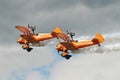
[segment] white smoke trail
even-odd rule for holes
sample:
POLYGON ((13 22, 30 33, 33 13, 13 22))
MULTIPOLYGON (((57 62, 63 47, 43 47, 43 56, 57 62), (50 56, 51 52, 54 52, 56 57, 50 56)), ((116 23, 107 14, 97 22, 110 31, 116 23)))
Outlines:
MULTIPOLYGON (((50 47, 36 48, 38 49, 34 48, 34 50, 29 54, 24 54, 27 52, 22 51, 22 49, 17 48, 17 50, 18 50, 20 51, 16 51, 16 48, 14 45, 13 47, 11 46, 10 48, 5 46, 6 47, 1 47, 0 52, 1 54, 0 55, 1 59, 0 62, 2 65, 0 71, 1 69, 0 77, 4 79, 6 78, 4 76, 12 74, 7 72, 10 72, 16 68, 18 68, 16 69, 22 68, 26 69, 26 67, 31 68, 29 69, 38 68, 44 65, 48 65, 47 69, 48 68, 51 68, 47 71, 50 72, 50 75, 48 76, 52 75, 52 72, 54 72, 50 69, 54 68, 54 67, 57 63, 57 62, 53 60, 56 59, 61 59, 60 57, 58 58, 59 54, 58 56, 55 56, 52 54, 56 52, 50 50, 52 49, 50 47), (49 59, 44 59, 44 57, 49 57, 49 59), (54 65, 50 66, 49 65, 53 64, 54 62, 54 65), (11 49, 7 51, 6 50, 6 49, 11 49), (48 53, 49 51, 49 55, 48 53)), ((110 34, 103 34, 103 35, 105 39, 105 41, 101 44, 100 48, 99 46, 93 46, 85 48, 80 49, 80 53, 88 53, 88 54, 92 53, 96 54, 94 53, 105 53, 116 52, 120 52, 120 33, 112 33, 110 34)), ((27 77, 27 79, 31 78, 38 77, 38 79, 42 78, 42 77, 47 75, 45 74, 39 73, 40 70, 39 70, 35 72, 34 71, 29 74, 29 73, 24 75, 24 72, 23 75, 27 77), (41 77, 37 76, 40 75, 41 77), (31 76, 32 75, 34 76, 31 76)), ((81 36, 78 40, 92 39, 93 36, 81 36)), ((60 40, 54 41, 53 39, 51 43, 50 43, 53 48, 55 48, 55 45, 59 43, 57 42, 60 40)), ((18 77, 22 77, 20 76, 18 75, 18 77)), ((70 61, 73 59, 68 60, 70 61)), ((47 79, 49 78, 44 77, 47 79)), ((74 59, 76 58, 74 57, 73 57, 74 59)), ((18 73, 20 72, 15 72, 18 73)), ((47 70, 46 68, 45 70, 47 70)))
MULTIPOLYGON (((120 33, 111 33, 107 34, 103 34, 103 36, 105 40, 103 43, 102 42, 100 47, 98 46, 93 46, 80 49, 80 52, 83 53, 106 53, 113 52, 120 51, 120 33)), ((91 38, 91 36, 86 36, 88 37, 84 37, 87 38, 91 38)), ((80 37, 83 38, 83 37, 84 36, 80 37)))
MULTIPOLYGON (((54 66, 51 72, 51 75, 49 80, 114 80, 112 79, 119 80, 120 78, 119 76, 120 72, 120 68, 119 70, 120 64, 120 53, 119 55, 120 49, 120 42, 119 44, 120 38, 119 39, 120 33, 113 33, 109 34, 103 34, 103 35, 105 39, 104 43, 102 43, 100 47, 96 45, 97 46, 94 46, 83 48, 80 49, 80 53, 83 55, 79 54, 76 56, 74 56, 68 60, 64 60, 57 63, 54 66), (102 54, 97 54, 100 53, 102 54), (91 54, 92 53, 94 54, 91 54)), ((90 36, 82 36, 77 40, 81 40, 92 39, 92 37, 90 36)))

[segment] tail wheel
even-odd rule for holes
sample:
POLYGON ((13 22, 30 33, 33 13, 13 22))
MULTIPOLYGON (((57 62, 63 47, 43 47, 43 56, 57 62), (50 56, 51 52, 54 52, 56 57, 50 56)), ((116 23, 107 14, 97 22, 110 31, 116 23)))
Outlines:
POLYGON ((101 46, 99 43, 98 46, 101 46))

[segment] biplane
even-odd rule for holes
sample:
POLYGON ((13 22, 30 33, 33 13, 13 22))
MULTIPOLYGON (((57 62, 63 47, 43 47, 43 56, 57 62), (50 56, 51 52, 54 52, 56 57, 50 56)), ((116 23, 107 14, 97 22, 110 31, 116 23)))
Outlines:
POLYGON ((21 47, 29 52, 33 49, 32 46, 45 46, 44 42, 43 41, 54 38, 60 39, 63 41, 61 41, 56 45, 56 49, 58 52, 59 54, 61 51, 61 56, 65 58, 66 59, 68 59, 73 56, 69 54, 70 52, 68 51, 71 51, 71 53, 78 52, 79 52, 80 47, 81 48, 88 47, 93 45, 97 45, 100 46, 100 42, 101 44, 104 40, 104 39, 101 33, 97 33, 95 37, 91 40, 80 40, 82 41, 75 40, 74 41, 73 36, 75 36, 75 33, 67 31, 67 33, 62 32, 62 30, 58 27, 56 27, 52 32, 48 33, 45 33, 37 34, 33 31, 37 28, 35 27, 31 27, 33 26, 28 25, 28 27, 22 26, 15 26, 15 29, 16 27, 19 31, 23 32, 23 35, 22 33, 17 41, 17 42, 23 46, 21 47))
POLYGON ((56 38, 55 34, 53 34, 58 32, 53 32, 58 30, 55 29, 57 28, 53 29, 55 30, 53 31, 50 33, 45 33, 37 34, 34 32, 36 28, 37 27, 35 27, 28 25, 28 27, 22 26, 15 26, 15 28, 22 32, 23 32, 23 35, 22 33, 17 41, 17 42, 23 46, 21 47, 29 52, 33 49, 31 46, 40 46, 38 47, 43 46, 45 46, 45 43, 43 41, 54 38, 56 38))
POLYGON ((58 26, 56 29, 58 33, 56 35, 57 37, 63 40, 64 41, 62 41, 56 45, 56 50, 59 52, 57 53, 61 52, 61 56, 65 58, 65 59, 69 59, 72 55, 69 55, 69 51, 71 51, 71 53, 75 52, 79 52, 80 47, 81 48, 88 47, 93 45, 97 45, 100 46, 100 42, 101 44, 104 40, 104 39, 101 33, 97 33, 95 37, 91 40, 80 40, 82 41, 75 40, 74 41, 73 36, 75 36, 75 33, 71 32, 68 32, 67 30, 67 34, 62 32, 62 31, 58 26))

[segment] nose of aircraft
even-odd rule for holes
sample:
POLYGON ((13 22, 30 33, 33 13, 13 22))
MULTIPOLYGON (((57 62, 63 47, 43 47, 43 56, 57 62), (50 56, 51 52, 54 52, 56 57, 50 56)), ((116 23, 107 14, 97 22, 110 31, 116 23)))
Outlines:
POLYGON ((17 41, 17 43, 23 44, 27 44, 29 42, 27 40, 22 38, 21 36, 17 41))
POLYGON ((22 40, 22 39, 21 36, 17 41, 19 44, 22 40))
POLYGON ((62 51, 63 49, 61 44, 57 44, 59 45, 56 45, 56 49, 59 51, 62 51))

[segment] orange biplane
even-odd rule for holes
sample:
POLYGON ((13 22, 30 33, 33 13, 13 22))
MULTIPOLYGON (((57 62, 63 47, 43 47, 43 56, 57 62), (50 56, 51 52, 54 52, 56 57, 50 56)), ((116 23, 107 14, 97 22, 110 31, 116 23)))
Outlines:
POLYGON ((16 28, 20 31, 24 33, 21 35, 20 34, 20 38, 16 41, 23 46, 21 47, 29 52, 34 48, 29 47, 32 46, 45 46, 44 42, 42 41, 54 38, 56 38, 56 37, 55 33, 57 32, 54 32, 55 31, 58 31, 55 29, 53 32, 52 32, 50 33, 39 34, 35 34, 34 29, 35 31, 36 27, 33 27, 28 25, 28 28, 24 26, 15 26, 15 28, 16 28))
POLYGON ((61 55, 63 57, 67 59, 68 59, 72 56, 68 54, 70 53, 68 51, 74 52, 78 52, 80 47, 81 48, 82 48, 94 45, 96 45, 100 46, 100 42, 101 44, 104 40, 103 36, 99 33, 96 34, 95 38, 94 38, 91 40, 85 40, 79 41, 73 40, 73 35, 74 37, 75 33, 69 32, 67 30, 67 34, 63 33, 61 29, 58 27, 56 28, 57 32, 60 32, 56 34, 57 37, 63 40, 64 41, 60 42, 57 46, 56 44, 56 50, 59 52, 57 53, 62 52, 61 55))

